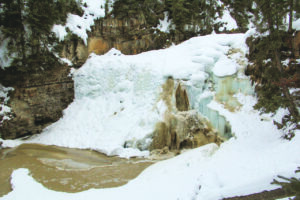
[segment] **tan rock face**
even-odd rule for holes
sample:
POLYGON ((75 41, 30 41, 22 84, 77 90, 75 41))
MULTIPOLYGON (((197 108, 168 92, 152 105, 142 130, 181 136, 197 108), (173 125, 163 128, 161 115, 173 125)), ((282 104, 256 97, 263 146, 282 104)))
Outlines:
POLYGON ((88 40, 88 54, 93 53, 100 55, 100 54, 104 54, 108 51, 110 50, 110 46, 107 41, 106 42, 103 38, 99 37, 93 37, 88 40))
POLYGON ((88 43, 86 47, 81 40, 73 40, 65 43, 61 56, 67 58, 72 61, 75 65, 79 66, 83 64, 87 58, 90 53, 94 53, 98 55, 106 54, 111 48, 115 48, 119 50, 123 53, 128 55, 137 54, 146 51, 162 48, 166 44, 166 40, 165 40, 158 34, 153 34, 152 28, 148 26, 143 16, 136 16, 136 18, 132 18, 116 19, 111 17, 97 20, 92 28, 92 30, 89 34, 88 43))
POLYGON ((64 46, 60 56, 64 58, 67 58, 75 64, 75 65, 80 66, 85 62, 88 57, 89 53, 88 52, 88 47, 81 41, 73 40, 64 44, 64 46))

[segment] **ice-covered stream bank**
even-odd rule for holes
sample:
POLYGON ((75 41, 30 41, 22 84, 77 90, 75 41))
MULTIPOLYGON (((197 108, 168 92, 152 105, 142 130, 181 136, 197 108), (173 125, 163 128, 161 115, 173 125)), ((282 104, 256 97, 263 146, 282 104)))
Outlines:
MULTIPOLYGON (((223 34, 193 38, 177 46, 173 46, 165 50, 153 51, 133 56, 126 56, 115 50, 103 56, 91 55, 83 67, 73 72, 76 97, 74 101, 65 111, 62 119, 48 128, 40 135, 29 140, 33 142, 80 148, 91 148, 112 155, 117 155, 127 157, 135 155, 148 155, 147 147, 151 144, 151 135, 157 122, 164 119, 166 111, 170 109, 161 96, 163 90, 162 85, 171 77, 186 88, 190 101, 190 106, 207 116, 223 134, 234 133, 233 137, 219 146, 211 144, 184 153, 172 159, 160 162, 149 167, 139 176, 123 187, 95 190, 90 190, 74 194, 61 193, 49 190, 37 183, 28 175, 28 171, 23 169, 16 170, 13 174, 11 182, 14 190, 1 199, 22 199, 25 195, 27 199, 61 199, 164 199, 196 199, 215 200, 230 196, 247 194, 277 187, 269 184, 278 174, 289 176, 294 175, 294 171, 300 164, 300 138, 298 133, 292 141, 286 141, 281 138, 282 134, 271 121, 286 111, 280 110, 276 116, 266 115, 261 115, 252 108, 256 101, 248 79, 243 72, 246 62, 244 55, 247 50, 245 43, 245 34, 223 34), (231 127, 231 132, 226 127, 226 121, 231 127), (217 116, 222 114, 223 118, 217 116)), ((12 146, 17 145, 19 141, 3 141, 5 146, 12 146)), ((170 98, 171 104, 175 104, 174 99, 170 98)))

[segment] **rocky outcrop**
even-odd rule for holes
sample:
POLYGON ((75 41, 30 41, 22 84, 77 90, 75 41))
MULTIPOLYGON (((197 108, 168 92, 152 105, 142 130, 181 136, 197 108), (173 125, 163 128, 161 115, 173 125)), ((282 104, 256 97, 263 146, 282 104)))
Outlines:
POLYGON ((13 87, 15 89, 10 94, 10 100, 8 105, 12 110, 12 119, 4 121, 0 128, 1 137, 4 139, 12 139, 39 133, 48 125, 58 120, 62 115, 62 111, 73 101, 74 95, 74 86, 72 78, 68 76, 69 74, 69 67, 63 66, 56 66, 46 70, 40 70, 35 72, 24 74, 17 73, 6 69, 2 74, 0 78, 2 78, 2 83, 13 87))

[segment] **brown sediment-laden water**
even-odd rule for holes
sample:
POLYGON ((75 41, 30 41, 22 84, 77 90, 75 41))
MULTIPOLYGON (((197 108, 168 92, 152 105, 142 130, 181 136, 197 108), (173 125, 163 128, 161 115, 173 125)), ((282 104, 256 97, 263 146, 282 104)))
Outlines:
POLYGON ((130 180, 138 176, 145 168, 154 163, 154 161, 138 158, 128 159, 124 159, 117 157, 110 157, 92 150, 83 150, 35 144, 23 144, 15 148, 0 150, 0 197, 11 191, 10 177, 13 170, 20 168, 28 168, 30 171, 34 179, 48 188, 56 191, 73 192, 78 192, 92 188, 104 188, 121 186, 125 184, 130 180))

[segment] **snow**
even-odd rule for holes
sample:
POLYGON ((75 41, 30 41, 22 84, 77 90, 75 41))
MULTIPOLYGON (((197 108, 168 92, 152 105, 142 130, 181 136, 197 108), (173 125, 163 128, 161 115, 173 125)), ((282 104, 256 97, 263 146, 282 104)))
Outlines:
POLYGON ((224 25, 222 25, 219 29, 219 31, 223 31, 225 30, 229 31, 233 30, 238 29, 237 23, 236 23, 235 19, 231 16, 229 11, 228 8, 226 8, 223 10, 223 14, 222 18, 217 18, 216 23, 224 23, 224 25))
POLYGON ((2 40, 1 34, 0 32, 0 41, 1 39, 0 44, 0 68, 5 69, 5 68, 10 66, 12 61, 13 61, 13 58, 9 56, 9 52, 7 46, 9 42, 9 38, 3 39, 2 40))
POLYGON ((298 19, 297 20, 293 22, 293 29, 298 30, 296 31, 300 31, 300 18, 298 19))
POLYGON ((91 26, 95 25, 94 24, 94 20, 105 16, 105 0, 82 0, 81 3, 81 8, 82 8, 84 12, 83 16, 79 16, 74 14, 68 14, 67 21, 65 25, 61 25, 57 24, 53 26, 52 30, 56 35, 59 39, 59 41, 63 41, 67 34, 66 28, 67 28, 74 34, 75 34, 84 41, 85 45, 87 45, 88 33, 86 32, 91 31, 91 26), (88 5, 85 8, 84 4, 88 5))
POLYGON ((52 29, 52 33, 53 32, 55 33, 57 38, 58 38, 60 42, 64 40, 65 36, 68 34, 66 30, 66 27, 62 25, 54 25, 52 29))
POLYGON ((72 66, 73 64, 69 59, 65 58, 59 58, 60 62, 63 64, 65 64, 69 66, 72 66))
POLYGON ((281 61, 282 65, 286 67, 289 65, 290 61, 289 57, 288 59, 287 59, 283 61, 281 61))
MULTIPOLYGON (((0 127, 3 122, 3 121, 8 120, 10 119, 9 114, 11 112, 11 108, 7 106, 8 100, 9 102, 9 97, 8 95, 9 91, 15 90, 11 87, 5 87, 0 84, 0 125, 0 127), (1 117, 2 117, 4 118, 1 119, 1 117)), ((1 137, 1 132, 0 135, 1 137)))
POLYGON ((162 32, 169 33, 170 31, 170 29, 172 24, 172 20, 169 20, 168 17, 168 12, 165 12, 164 14, 164 18, 163 20, 159 20, 159 25, 156 27, 162 32))
POLYGON ((237 71, 237 67, 235 63, 231 60, 225 57, 224 58, 219 60, 215 65, 212 70, 215 75, 219 77, 229 76, 235 74, 237 71))
MULTIPOLYGON (((216 34, 193 38, 179 45, 163 50, 152 51, 132 56, 126 56, 114 48, 102 57, 92 54, 84 65, 79 69, 72 72, 75 83, 75 100, 64 112, 63 118, 49 127, 41 134, 27 141, 69 147, 94 149, 110 155, 117 155, 124 157, 148 155, 147 147, 151 141, 151 134, 156 123, 162 119, 166 106, 160 97, 161 86, 170 75, 175 79, 183 79, 189 87, 194 88, 192 95, 202 97, 214 95, 214 91, 207 88, 203 91, 199 89, 203 83, 209 82, 212 75, 221 76, 230 76, 234 74, 245 66, 237 66, 238 55, 230 56, 229 51, 237 48, 244 55, 247 51, 244 34, 216 34)), ((13 172, 11 182, 13 191, 1 198, 1 200, 22 199, 77 199, 123 199, 192 200, 217 200, 226 197, 245 195, 278 188, 278 186, 270 184, 277 175, 288 177, 295 176, 294 172, 300 164, 300 132, 290 141, 282 139, 283 132, 277 129, 273 122, 288 112, 282 108, 274 116, 266 114, 262 115, 252 107, 256 102, 256 97, 238 93, 233 96, 240 102, 241 107, 233 112, 227 110, 225 106, 214 99, 208 104, 209 108, 216 111, 230 123, 234 136, 219 146, 211 144, 188 151, 171 159, 159 162, 149 167, 136 178, 125 185, 117 188, 93 189, 73 194, 53 191, 46 188, 32 178, 27 169, 18 169, 13 172)), ((4 146, 14 146, 24 142, 20 140, 1 140, 4 146)))

